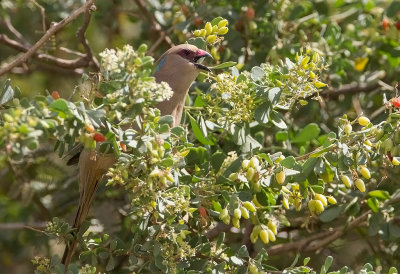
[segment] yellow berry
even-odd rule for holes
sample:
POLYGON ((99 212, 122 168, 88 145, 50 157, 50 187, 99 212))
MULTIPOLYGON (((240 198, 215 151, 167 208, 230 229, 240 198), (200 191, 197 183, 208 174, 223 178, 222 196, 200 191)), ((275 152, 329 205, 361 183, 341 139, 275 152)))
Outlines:
POLYGON ((250 273, 253 274, 258 274, 260 273, 258 269, 254 264, 250 264, 249 269, 250 273))
POLYGON ((340 178, 343 184, 348 188, 350 188, 352 186, 352 182, 350 178, 346 175, 341 175, 340 178))
POLYGON ((329 204, 336 204, 337 203, 336 199, 332 196, 329 196, 328 199, 329 204))
POLYGON ((360 170, 361 175, 366 179, 370 179, 371 177, 371 176, 370 172, 368 168, 364 166, 362 166, 360 170))
POLYGON ((219 29, 217 33, 219 34, 217 35, 224 35, 230 30, 226 27, 223 27, 219 29))
POLYGON ((282 185, 285 181, 285 171, 283 170, 275 174, 276 181, 280 184, 282 185))
POLYGON ((243 205, 245 208, 251 212, 255 212, 256 210, 256 209, 253 203, 248 201, 247 201, 243 203, 243 205))
POLYGON ((201 30, 195 30, 193 33, 194 35, 198 37, 201 36, 201 30))
POLYGON ((267 227, 275 234, 273 235, 277 235, 277 227, 275 223, 276 222, 274 222, 271 220, 270 219, 267 225, 267 227))
POLYGON ((200 31, 201 31, 200 35, 201 37, 205 37, 207 32, 206 31, 205 29, 201 29, 200 31))
POLYGON ((240 220, 238 218, 234 217, 232 219, 232 223, 235 228, 240 228, 240 220))
POLYGON ((212 27, 212 33, 217 33, 218 31, 218 26, 216 25, 212 27))
POLYGON ((310 57, 308 56, 306 56, 302 59, 301 64, 303 67, 307 65, 310 60, 310 57))
POLYGON ((261 230, 259 234, 260 239, 266 244, 269 242, 269 235, 267 230, 261 230))
POLYGON ((367 117, 363 116, 360 116, 358 119, 358 123, 362 126, 367 126, 370 122, 370 121, 367 117))
POLYGON ((327 199, 324 195, 320 194, 315 194, 315 199, 321 201, 324 207, 326 207, 328 205, 327 200, 327 199))
POLYGON ((316 76, 314 72, 312 71, 310 71, 309 76, 310 78, 314 79, 316 76))
POLYGON ((271 242, 275 242, 276 238, 274 233, 269 229, 267 229, 268 235, 268 237, 271 242))
POLYGON ((328 85, 322 82, 318 81, 314 83, 314 86, 318 88, 321 88, 326 86, 328 85))
POLYGON ((250 160, 249 165, 256 169, 259 167, 259 161, 257 157, 252 157, 250 160))
POLYGON ((249 217, 249 211, 244 207, 240 207, 241 215, 243 218, 248 219, 249 217))
POLYGON ((242 167, 245 171, 246 170, 250 167, 249 166, 250 161, 246 159, 245 160, 244 159, 242 163, 242 167))
POLYGON ((285 209, 289 210, 290 206, 289 208, 289 203, 287 198, 284 198, 282 201, 282 205, 283 205, 285 209))
POLYGON ((254 168, 250 167, 249 168, 246 173, 246 177, 249 182, 253 180, 255 173, 255 172, 254 168))
POLYGON ((212 43, 215 42, 215 41, 217 37, 217 36, 213 34, 208 36, 207 37, 206 39, 208 43, 212 43))
POLYGON ((357 188, 362 192, 365 192, 365 184, 363 180, 361 179, 357 179, 354 183, 357 188))
POLYGON ((205 28, 204 28, 206 32, 206 36, 207 35, 211 34, 212 30, 212 26, 210 22, 208 22, 205 24, 205 28))
POLYGON ((234 211, 234 217, 238 219, 240 219, 242 214, 241 213, 241 209, 240 208, 236 208, 234 211))
POLYGON ((228 20, 224 19, 220 21, 219 20, 218 27, 218 28, 222 28, 226 26, 228 24, 228 20))
POLYGON ((228 178, 233 181, 237 180, 238 176, 238 174, 236 173, 231 173, 228 178))

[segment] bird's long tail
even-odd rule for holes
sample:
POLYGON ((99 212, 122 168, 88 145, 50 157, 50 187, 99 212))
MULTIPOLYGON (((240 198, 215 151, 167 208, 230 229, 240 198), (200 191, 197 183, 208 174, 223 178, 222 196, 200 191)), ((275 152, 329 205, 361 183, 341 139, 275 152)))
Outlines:
MULTIPOLYGON (((79 232, 81 226, 88 214, 95 192, 102 177, 115 162, 115 157, 111 154, 103 154, 93 151, 83 150, 79 158, 79 169, 80 167, 79 176, 80 196, 79 205, 72 228, 76 228, 75 235, 79 232)), ((76 236, 66 247, 62 259, 66 271, 73 256, 77 243, 76 236)))

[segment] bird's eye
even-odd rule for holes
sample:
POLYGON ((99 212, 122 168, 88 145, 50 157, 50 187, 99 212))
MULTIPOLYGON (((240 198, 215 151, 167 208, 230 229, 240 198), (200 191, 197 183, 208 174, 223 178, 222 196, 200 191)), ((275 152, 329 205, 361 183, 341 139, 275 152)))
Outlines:
POLYGON ((190 51, 188 50, 184 50, 184 54, 187 56, 191 55, 190 54, 190 51))

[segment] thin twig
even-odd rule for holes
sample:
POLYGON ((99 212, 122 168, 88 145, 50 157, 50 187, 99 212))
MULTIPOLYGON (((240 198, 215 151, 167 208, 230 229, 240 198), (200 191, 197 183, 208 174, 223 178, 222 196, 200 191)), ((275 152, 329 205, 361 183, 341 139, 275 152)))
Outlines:
POLYGON ((29 42, 28 44, 26 40, 25 40, 23 36, 18 30, 14 28, 9 17, 6 17, 3 21, 5 26, 6 26, 9 31, 18 39, 19 39, 20 42, 24 43, 24 45, 29 46, 29 42))
MULTIPOLYGON (((81 56, 83 57, 77 58, 72 60, 59 58, 48 54, 45 54, 36 52, 32 54, 35 57, 39 60, 44 61, 62 68, 70 69, 74 69, 83 67, 88 66, 89 62, 86 57, 86 55, 81 56)), ((0 34, 0 43, 2 43, 10 47, 22 52, 27 52, 29 49, 22 44, 14 40, 10 39, 7 35, 3 34, 0 34)))
POLYGON ((160 33, 160 35, 156 42, 151 46, 148 52, 149 55, 152 55, 154 52, 165 39, 165 37, 169 34, 175 29, 175 25, 172 25, 167 31, 160 33))
POLYGON ((28 229, 44 229, 46 226, 46 222, 36 222, 32 223, 0 223, 0 230, 11 230, 28 229))
POLYGON ((45 43, 55 34, 68 24, 77 18, 81 14, 87 10, 93 4, 95 0, 87 0, 85 4, 73 12, 66 18, 57 23, 53 24, 47 31, 27 52, 16 58, 8 64, 0 68, 0 76, 4 74, 20 64, 25 62, 37 52, 41 46, 45 43))
POLYGON ((352 84, 344 85, 338 89, 329 89, 320 93, 321 97, 328 97, 330 98, 337 97, 340 95, 349 95, 364 92, 370 92, 375 90, 382 86, 381 85, 378 81, 377 83, 369 84, 370 85, 364 84, 352 84))
POLYGON ((93 54, 88 41, 85 36, 85 33, 88 27, 91 17, 91 12, 96 10, 96 8, 93 4, 90 8, 86 9, 83 23, 79 29, 78 30, 76 34, 78 41, 80 41, 84 48, 86 53, 86 58, 93 63, 93 65, 96 69, 98 72, 100 68, 100 66, 98 61, 93 54))

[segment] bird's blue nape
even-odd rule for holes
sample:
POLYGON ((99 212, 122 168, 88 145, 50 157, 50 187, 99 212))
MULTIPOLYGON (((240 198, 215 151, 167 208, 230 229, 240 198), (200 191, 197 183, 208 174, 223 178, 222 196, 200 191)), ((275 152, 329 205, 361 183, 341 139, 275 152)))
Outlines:
POLYGON ((162 59, 157 67, 155 72, 157 72, 161 69, 164 64, 166 60, 166 57, 162 58, 162 59))

